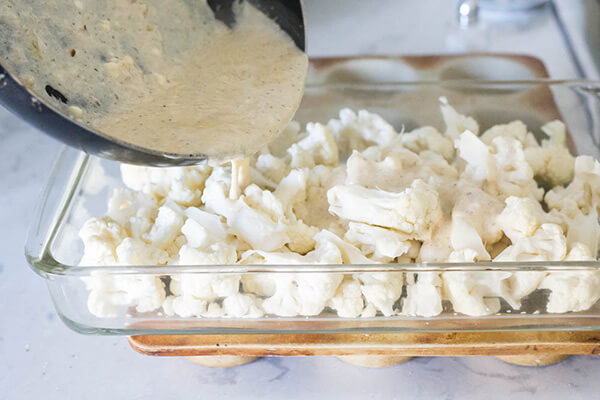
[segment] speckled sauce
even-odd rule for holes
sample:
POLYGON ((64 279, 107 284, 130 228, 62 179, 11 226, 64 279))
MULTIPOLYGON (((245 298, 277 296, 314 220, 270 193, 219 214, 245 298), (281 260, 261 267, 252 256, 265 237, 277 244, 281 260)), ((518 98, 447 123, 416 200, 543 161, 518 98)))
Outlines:
POLYGON ((106 135, 124 142, 163 153, 180 154, 200 154, 223 158, 251 154, 277 136, 294 115, 302 96, 307 66, 307 57, 276 24, 250 5, 244 4, 236 10, 236 25, 231 30, 215 18, 205 1, 172 0, 168 1, 150 0, 132 2, 119 0, 8 0, 0 3, 0 60, 22 83, 61 111, 106 135))

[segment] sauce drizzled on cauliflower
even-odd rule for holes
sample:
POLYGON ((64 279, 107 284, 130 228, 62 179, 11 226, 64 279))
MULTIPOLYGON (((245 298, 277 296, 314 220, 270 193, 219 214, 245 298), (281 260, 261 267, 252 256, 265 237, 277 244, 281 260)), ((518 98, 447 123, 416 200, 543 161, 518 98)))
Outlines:
MULTIPOLYGON (((443 133, 429 126, 400 134, 380 116, 362 110, 357 113, 347 109, 325 125, 311 122, 302 133, 298 124, 292 122, 280 138, 249 160, 245 178, 236 166, 233 179, 230 165, 211 166, 207 163, 184 168, 155 168, 121 165, 122 179, 128 189, 115 189, 105 217, 88 220, 79 233, 86 249, 80 265, 241 265, 297 265, 451 262, 455 263, 594 260, 599 248, 600 163, 588 156, 572 157, 565 145, 566 129, 561 121, 553 121, 540 128, 547 138, 540 143, 520 120, 495 126, 480 134, 477 120, 460 114, 443 99, 441 107, 446 127, 443 133)), ((120 277, 100 272, 87 279, 90 312, 101 317, 116 316, 121 308, 135 307, 138 312, 158 311, 183 317, 244 317, 317 315, 329 311, 343 317, 371 317, 379 315, 435 316, 447 310, 470 315, 487 315, 499 312, 502 300, 518 311, 524 298, 538 289, 549 289, 547 312, 581 311, 590 308, 600 297, 600 273, 591 271, 554 272, 524 271, 367 272, 348 274, 327 272, 237 273, 206 273, 171 274, 167 279, 152 275, 120 277)))

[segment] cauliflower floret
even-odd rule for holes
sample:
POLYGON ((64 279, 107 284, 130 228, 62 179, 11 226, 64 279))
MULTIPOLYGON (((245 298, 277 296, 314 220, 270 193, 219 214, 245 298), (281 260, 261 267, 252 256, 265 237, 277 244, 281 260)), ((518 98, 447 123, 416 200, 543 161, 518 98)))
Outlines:
POLYGON ((288 149, 288 153, 291 157, 290 167, 294 168, 311 168, 318 164, 333 166, 337 166, 339 161, 338 150, 335 139, 329 131, 327 127, 318 123, 308 123, 306 127, 308 135, 305 138, 294 144, 288 149))
POLYGON ((129 231, 133 237, 140 237, 149 231, 157 214, 157 205, 155 199, 151 196, 141 192, 118 188, 113 191, 108 203, 108 210, 106 215, 111 218, 129 231))
POLYGON ((573 180, 567 187, 557 186, 546 193, 544 200, 549 208, 558 210, 570 217, 574 216, 580 211, 587 215, 592 208, 599 212, 600 198, 600 163, 589 156, 580 156, 575 159, 574 176, 573 180))
POLYGON ((452 212, 453 218, 459 218, 475 228, 481 237, 485 244, 493 244, 500 240, 502 236, 501 222, 503 218, 499 217, 504 207, 502 201, 492 196, 473 185, 462 181, 456 188, 458 192, 452 212))
POLYGON ((447 136, 442 135, 438 130, 428 125, 400 135, 400 143, 406 148, 418 154, 426 150, 430 150, 443 156, 449 162, 453 160, 454 156, 454 146, 452 140, 447 136))
POLYGON ((335 293, 339 285, 343 278, 342 274, 308 273, 301 274, 282 274, 275 280, 276 288, 274 295, 264 300, 263 305, 265 312, 283 316, 310 315, 317 315, 321 313, 326 306, 329 300, 335 293))
POLYGON ((245 189, 245 194, 236 200, 228 199, 226 187, 223 183, 217 181, 206 185, 202 199, 208 211, 225 217, 232 233, 248 243, 254 248, 269 251, 281 248, 289 241, 285 224, 280 220, 282 215, 281 204, 277 205, 272 194, 267 191, 263 191, 255 185, 250 185, 245 189), (252 208, 257 205, 259 209, 252 208))
MULTIPOLYGON (((94 271, 90 277, 82 278, 87 288, 90 292, 88 298, 88 308, 91 313, 99 317, 117 317, 120 306, 135 306, 138 312, 146 312, 153 311, 159 308, 165 296, 164 286, 159 277, 151 275, 137 275, 117 276, 100 271, 94 271)), ((163 264, 167 262, 168 256, 165 252, 147 244, 138 239, 126 237, 126 231, 118 224, 107 217, 100 219, 94 218, 86 222, 80 232, 80 236, 84 243, 85 251, 79 265, 150 265, 163 264)))
MULTIPOLYGON (((560 226, 552 223, 546 223, 541 225, 532 236, 521 238, 508 247, 493 260, 495 261, 560 261, 565 258, 567 250, 567 241, 560 226)), ((546 272, 530 271, 526 272, 515 272, 507 281, 511 297, 514 301, 513 308, 518 308, 520 299, 532 293, 539 285, 546 275, 546 272)))
POLYGON ((329 301, 328 305, 335 310, 340 317, 353 318, 359 317, 362 314, 365 307, 362 294, 360 282, 353 279, 345 279, 338 288, 336 293, 329 301))
POLYGON ((450 242, 454 251, 448 257, 450 262, 462 262, 470 260, 473 261, 489 261, 490 257, 476 229, 458 217, 453 217, 452 228, 450 236, 450 242), (468 257, 464 256, 464 250, 468 250, 468 257))
MULTIPOLYGON (((101 317, 116 317, 120 306, 135 306, 138 312, 149 312, 160 308, 165 298, 165 289, 160 277, 153 275, 115 275, 100 271, 94 271, 90 277, 83 278, 84 282, 90 293, 88 297, 88 309, 95 315, 101 317)), ((116 258, 115 263, 119 265, 135 266, 167 264, 169 254, 136 238, 125 238, 115 249, 116 258)))
POLYGON ((196 298, 191 295, 182 295, 180 296, 168 296, 163 303, 162 307, 165 314, 170 316, 177 315, 184 318, 197 317, 202 317, 206 313, 208 302, 205 300, 196 298))
MULTIPOLYGON (((321 312, 335 294, 337 288, 343 279, 343 275, 338 273, 284 273, 263 275, 253 274, 247 274, 241 279, 245 290, 264 296, 271 296, 263 302, 263 309, 268 313, 285 316, 306 315, 315 315, 321 312)), ((332 233, 324 230, 315 236, 317 244, 316 249, 304 256, 292 252, 282 253, 265 252, 252 250, 246 253, 243 257, 242 263, 260 263, 280 265, 299 264, 308 265, 312 264, 371 263, 368 259, 361 255, 358 249, 342 240, 332 233)))
POLYGON ((354 274, 354 278, 358 280, 361 284, 361 291, 367 303, 372 305, 378 310, 382 312, 384 316, 390 316, 397 312, 393 307, 396 302, 401 296, 404 282, 404 274, 400 272, 369 272, 367 273, 354 274))
POLYGON ((360 151, 369 146, 375 144, 382 147, 389 146, 398 135, 392 126, 379 115, 361 109, 357 114, 353 111, 349 109, 342 109, 339 114, 339 119, 333 119, 329 121, 328 128, 335 137, 342 153, 347 155, 354 150, 360 151))
POLYGON ((262 174, 269 179, 275 183, 279 183, 287 174, 289 172, 289 168, 285 162, 281 159, 274 156, 268 153, 265 153, 258 155, 255 164, 255 168, 262 174))
MULTIPOLYGON (((548 312, 559 313, 583 311, 592 307, 600 298, 600 272, 595 270, 588 271, 565 272, 551 272, 541 283, 539 289, 548 289, 551 291, 546 308, 548 312)), ((591 250, 583 243, 574 243, 566 258, 569 261, 591 261, 596 259, 591 250)))
POLYGON ((482 183, 485 181, 496 181, 497 172, 491 149, 472 132, 468 130, 460 134, 455 140, 455 146, 457 150, 457 155, 467 163, 464 174, 476 183, 482 183))
MULTIPOLYGON (((510 303, 514 303, 505 287, 504 281, 512 275, 508 272, 496 271, 450 271, 442 273, 444 297, 450 300, 455 311, 468 315, 489 315, 497 312, 500 308, 500 302, 498 297, 504 297, 510 303)), ((478 261, 488 261, 490 258, 477 231, 459 218, 454 218, 451 236, 451 242, 454 250, 449 256, 448 261, 458 263, 470 263, 478 261)))
POLYGON ((524 148, 533 147, 537 147, 539 146, 533 134, 527 131, 526 125, 521 120, 517 120, 509 123, 496 125, 490 128, 483 133, 479 138, 487 145, 491 145, 494 139, 498 137, 512 138, 521 142, 524 148))
MULTIPOLYGON (((496 313, 500 310, 500 297, 510 300, 510 295, 506 289, 506 280, 511 276, 510 272, 496 271, 474 271, 470 272, 462 271, 450 271, 442 273, 443 281, 443 292, 444 298, 448 299, 452 304, 454 311, 473 316, 490 315, 496 313)), ((463 254, 463 259, 454 258, 451 262, 473 262, 476 255, 474 251, 466 250, 463 254)))
POLYGON ((212 169, 207 163, 202 163, 197 165, 188 167, 148 167, 124 164, 121 164, 121 173, 123 181, 126 186, 134 190, 153 195, 160 199, 169 198, 181 205, 190 206, 199 205, 205 182, 212 169))
POLYGON ((85 222, 80 231, 79 236, 84 244, 84 253, 79 265, 85 265, 89 266, 100 265, 117 265, 116 247, 128 236, 126 230, 116 222, 107 217, 102 218, 93 218, 85 222))
POLYGON ((158 276, 151 275, 137 275, 115 276, 102 271, 94 271, 91 276, 83 279, 89 292, 87 305, 90 312, 98 317, 117 317, 119 314, 119 309, 124 306, 134 306, 138 312, 150 312, 159 309, 165 299, 165 294, 164 285, 158 276))
MULTIPOLYGON (((185 273, 186 274, 172 274, 171 277, 170 289, 175 297, 182 297, 182 300, 177 300, 178 304, 195 304, 196 309, 201 311, 197 315, 202 315, 206 302, 233 295, 239 292, 240 274, 234 274, 186 273, 185 273), (199 302, 194 303, 193 299, 205 301, 204 306, 199 302)), ((178 263, 181 265, 231 265, 236 263, 237 259, 237 255, 235 247, 224 243, 215 243, 203 250, 199 250, 187 245, 182 246, 179 252, 179 259, 178 263)), ((173 306, 177 314, 183 316, 178 310, 174 302, 173 306)))
POLYGON ((543 197, 543 189, 537 187, 532 170, 525 158, 522 145, 519 141, 502 136, 494 138, 491 146, 487 146, 471 132, 465 131, 455 142, 459 156, 467 162, 465 174, 475 182, 482 184, 485 190, 492 193, 507 196, 513 195, 525 197, 530 196, 538 200, 543 197))
POLYGON ((150 242, 152 245, 161 249, 165 249, 174 242, 179 233, 184 222, 184 218, 180 210, 176 209, 173 205, 166 204, 158 209, 158 214, 150 231, 148 234, 144 235, 144 239, 150 242))
POLYGON ((430 239, 424 240, 421 246, 418 258, 417 259, 418 262, 446 262, 450 254, 453 250, 450 239, 453 225, 451 220, 445 220, 434 230, 430 239))
POLYGON ((455 139, 465 131, 469 131, 477 135, 479 132, 479 124, 472 118, 458 113, 453 107, 449 105, 447 100, 444 96, 440 98, 442 116, 446 125, 445 135, 451 139, 455 139))
POLYGON ((429 238, 433 229, 440 223, 443 218, 438 193, 421 180, 415 180, 410 187, 400 193, 395 193, 365 188, 357 185, 338 185, 329 190, 327 195, 330 206, 329 212, 347 220, 366 223, 395 229, 407 235, 408 238, 424 240, 429 238))
POLYGON ((494 261, 559 261, 564 259, 566 252, 567 242, 562 229, 559 225, 551 223, 545 223, 538 228, 532 236, 520 238, 499 255, 494 261))
POLYGON ((390 262, 396 258, 408 252, 412 248, 414 241, 408 240, 407 236, 397 231, 383 228, 362 223, 350 222, 349 229, 346 233, 344 239, 350 243, 360 248, 363 253, 375 260, 382 262, 390 262))
POLYGON ((236 318, 244 317, 245 318, 261 318, 264 314, 260 306, 260 301, 253 294, 243 294, 237 293, 226 297, 223 301, 223 310, 226 316, 236 318))
POLYGON ((119 265, 139 266, 142 265, 165 265, 169 260, 169 254, 162 249, 135 238, 125 238, 116 249, 117 260, 119 265))
POLYGON ((523 198, 511 196, 505 200, 506 206, 500 215, 498 220, 501 228, 504 233, 513 243, 517 243, 521 238, 530 237, 537 231, 541 224, 548 222, 558 224, 562 222, 559 218, 553 215, 545 213, 542 208, 540 203, 531 198, 523 198))
POLYGON ((553 121, 542 126, 542 130, 550 139, 542 141, 542 147, 534 146, 525 149, 525 156, 533 171, 536 177, 541 180, 552 186, 557 186, 566 184, 572 180, 574 172, 574 158, 565 145, 566 137, 566 127, 561 121, 553 121))
POLYGON ((376 188, 388 191, 400 191, 410 186, 414 180, 419 179, 430 182, 437 182, 449 180, 455 180, 458 176, 456 169, 448 164, 442 156, 428 150, 423 151, 420 156, 407 149, 394 147, 389 150, 384 150, 373 152, 368 151, 375 148, 370 148, 361 153, 355 151, 349 158, 346 164, 347 174, 347 183, 355 184, 369 188, 376 188))
POLYGON ((439 273, 433 272, 407 273, 407 295, 403 302, 402 313, 411 316, 419 316, 430 317, 438 315, 443 311, 441 291, 442 283, 439 273))
POLYGON ((567 234, 567 242, 569 246, 573 246, 577 243, 584 245, 594 256, 597 254, 600 242, 600 226, 597 214, 595 210, 591 210, 587 215, 580 213, 573 218, 567 220, 568 229, 567 234))

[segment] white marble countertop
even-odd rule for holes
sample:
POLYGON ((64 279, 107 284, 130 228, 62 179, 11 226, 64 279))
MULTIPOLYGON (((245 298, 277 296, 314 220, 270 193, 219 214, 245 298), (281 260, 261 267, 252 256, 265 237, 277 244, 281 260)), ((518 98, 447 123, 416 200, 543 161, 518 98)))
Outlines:
MULTIPOLYGON (((334 358, 266 358, 245 366, 227 369, 208 369, 179 358, 154 358, 140 355, 131 350, 124 337, 83 336, 70 331, 57 317, 43 280, 30 270, 23 255, 23 243, 39 191, 46 180, 52 161, 60 148, 59 144, 34 130, 4 110, 0 110, 0 307, 0 399, 111 399, 254 398, 296 398, 449 399, 504 398, 585 399, 600 398, 600 389, 596 380, 600 370, 600 360, 596 357, 572 357, 557 365, 541 368, 516 367, 490 357, 448 358, 419 358, 402 365, 381 369, 367 369, 346 364, 334 358)), ((453 0, 425 0, 418 2, 379 0, 375 3, 358 0, 306 0, 309 52, 312 56, 353 54, 433 53, 451 50, 444 39, 452 30, 453 0)), ((576 77, 578 73, 549 9, 545 9, 509 24, 492 20, 488 27, 492 40, 485 45, 488 51, 509 51, 536 55, 544 61, 553 77, 576 77), (528 40, 514 40, 525 36, 528 40)), ((569 22, 577 25, 582 15, 577 8, 568 10, 569 22)), ((576 37, 578 46, 582 46, 581 35, 576 37)))

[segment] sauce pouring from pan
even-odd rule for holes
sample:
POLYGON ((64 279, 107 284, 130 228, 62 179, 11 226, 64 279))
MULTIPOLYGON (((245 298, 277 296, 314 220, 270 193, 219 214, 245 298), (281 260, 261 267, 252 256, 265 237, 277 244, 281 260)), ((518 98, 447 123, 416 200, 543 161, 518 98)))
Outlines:
POLYGON ((190 165, 208 157, 220 159, 236 159, 252 154, 276 137, 292 118, 301 100, 307 67, 303 15, 300 0, 152 0, 125 2, 118 0, 33 0, 26 2, 4 2, 0 7, 0 103, 49 135, 90 154, 133 164, 160 166, 190 165))

